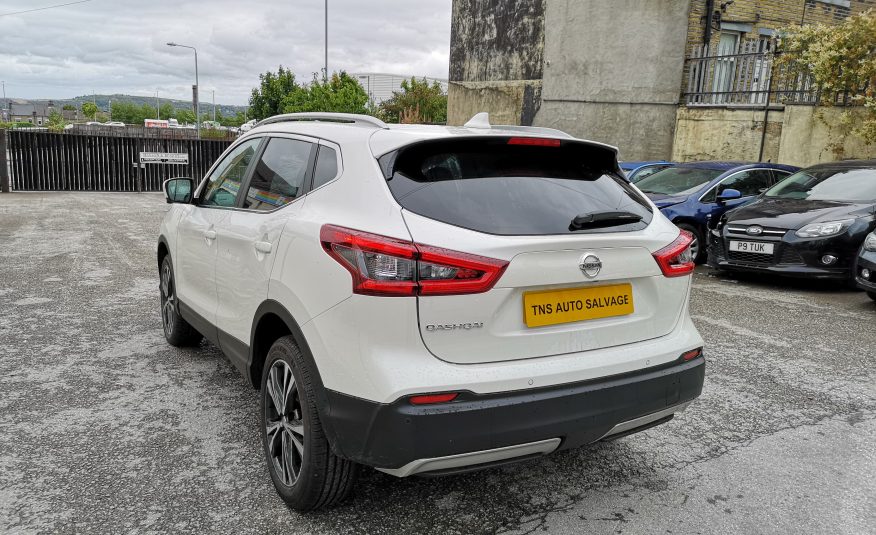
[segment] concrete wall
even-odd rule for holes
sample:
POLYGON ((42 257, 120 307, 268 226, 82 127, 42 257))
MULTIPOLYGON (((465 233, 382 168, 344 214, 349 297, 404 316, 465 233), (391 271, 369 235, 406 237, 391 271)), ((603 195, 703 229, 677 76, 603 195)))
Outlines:
MULTIPOLYGON (((841 116, 845 110, 841 108, 832 108, 801 106, 786 106, 779 155, 780 161, 802 166, 842 159, 863 158, 876 158, 876 144, 865 145, 860 138, 849 133, 849 127, 843 123, 841 116)), ((863 116, 865 110, 854 107, 851 111, 853 116, 852 124, 855 116, 863 116)))
POLYGON ((670 158, 687 36, 687 23, 691 0, 612 0, 609 5, 603 0, 547 0, 545 23, 544 69, 541 107, 535 117, 534 125, 560 128, 576 136, 619 146, 621 158, 628 160, 670 158))
POLYGON ((543 70, 545 0, 453 0, 451 36, 450 69, 448 92, 448 124, 456 125, 462 124, 478 111, 490 112, 492 124, 530 124, 539 105, 543 70))
MULTIPOLYGON (((823 162, 855 158, 876 158, 876 144, 867 145, 859 138, 849 133, 849 128, 840 118, 845 109, 790 105, 782 109, 770 111, 762 160, 797 165, 803 167, 823 162)), ((758 161, 763 125, 763 110, 724 108, 692 108, 680 107, 678 110, 672 160, 681 162, 703 160, 737 160, 758 161)), ((858 108, 851 110, 854 115, 861 115, 865 110, 858 108)))
MULTIPOLYGON (((672 160, 680 162, 708 160, 733 160, 758 161, 761 140, 763 133, 764 110, 760 109, 708 108, 679 107, 677 115, 672 160)), ((770 111, 767 124, 767 135, 764 145, 763 160, 777 162, 779 157, 784 111, 780 109, 770 111)))

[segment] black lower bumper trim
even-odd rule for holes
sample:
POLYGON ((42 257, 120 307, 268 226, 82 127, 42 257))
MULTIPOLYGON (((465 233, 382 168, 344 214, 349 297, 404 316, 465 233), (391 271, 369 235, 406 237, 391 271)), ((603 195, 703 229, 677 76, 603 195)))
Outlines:
POLYGON ((485 395, 463 392, 451 403, 428 406, 414 406, 404 398, 389 404, 380 404, 328 390, 329 407, 323 416, 329 420, 333 450, 340 455, 359 463, 380 468, 398 468, 414 460, 441 457, 557 438, 563 439, 559 449, 572 448, 596 441, 618 424, 691 401, 700 395, 704 381, 705 358, 700 357, 688 362, 675 362, 667 366, 591 381, 520 391, 485 395))

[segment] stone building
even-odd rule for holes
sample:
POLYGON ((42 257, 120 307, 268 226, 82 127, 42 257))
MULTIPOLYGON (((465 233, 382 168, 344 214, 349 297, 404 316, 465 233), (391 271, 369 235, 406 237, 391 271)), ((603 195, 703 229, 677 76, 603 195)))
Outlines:
POLYGON ((876 5, 876 0, 611 0, 453 0, 447 122, 460 125, 478 111, 489 111, 494 123, 534 125, 559 128, 574 135, 619 146, 623 159, 707 159, 712 158, 777 159, 781 148, 781 124, 767 136, 765 124, 777 122, 783 107, 766 106, 771 60, 734 57, 742 53, 769 53, 777 31, 786 26, 820 22, 835 23, 876 5), (714 147, 685 147, 687 142, 696 142, 709 121, 728 122, 747 136, 738 147, 726 147, 717 136, 714 147), (703 75, 703 64, 690 58, 708 57, 708 78, 703 75), (773 117, 766 121, 753 110, 766 107, 773 117), (739 90, 744 74, 745 96, 731 93, 739 90), (690 71, 693 65, 700 65, 700 71, 690 71), (677 140, 679 127, 685 139, 677 140))

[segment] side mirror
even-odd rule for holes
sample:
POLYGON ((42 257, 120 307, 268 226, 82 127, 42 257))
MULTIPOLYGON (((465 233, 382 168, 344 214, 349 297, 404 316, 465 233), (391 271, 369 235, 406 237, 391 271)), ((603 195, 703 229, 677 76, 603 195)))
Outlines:
POLYGON ((191 178, 185 177, 183 178, 175 178, 166 180, 163 185, 167 203, 180 203, 187 204, 191 202, 194 189, 194 183, 191 178))
POLYGON ((728 188, 723 190, 717 198, 717 203, 722 204, 728 201, 738 199, 742 197, 741 191, 732 188, 728 188))

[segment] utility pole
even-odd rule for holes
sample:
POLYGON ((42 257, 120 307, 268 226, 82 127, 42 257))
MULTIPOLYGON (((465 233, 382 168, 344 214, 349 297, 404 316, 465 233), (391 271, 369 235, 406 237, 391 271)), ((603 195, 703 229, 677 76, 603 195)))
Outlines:
POLYGON ((3 112, 0 116, 2 116, 4 121, 8 121, 7 117, 8 111, 9 106, 6 98, 5 85, 5 81, 1 81, 0 84, 2 84, 3 102, 3 112))
POLYGON ((166 46, 188 48, 193 50, 195 63, 195 84, 193 87, 193 106, 195 110, 195 119, 197 134, 197 138, 200 139, 200 120, 199 113, 200 109, 199 104, 199 92, 198 69, 197 52, 196 48, 191 46, 178 44, 173 42, 168 42, 166 46))
POLYGON ((324 82, 328 82, 328 0, 325 0, 325 38, 324 61, 324 82))
POLYGON ((156 92, 156 103, 157 119, 160 120, 160 104, 159 93, 157 89, 156 92))
POLYGON ((215 93, 215 89, 213 89, 212 92, 212 100, 213 114, 212 118, 215 123, 216 120, 216 112, 215 93))

